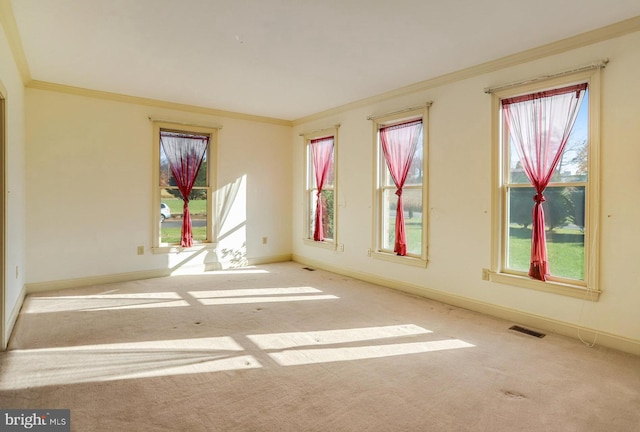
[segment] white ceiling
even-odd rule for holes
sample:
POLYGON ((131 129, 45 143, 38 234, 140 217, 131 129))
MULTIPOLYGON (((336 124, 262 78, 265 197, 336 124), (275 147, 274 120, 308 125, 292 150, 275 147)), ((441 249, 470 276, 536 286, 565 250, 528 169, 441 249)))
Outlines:
POLYGON ((640 0, 240 0, 11 0, 14 14, 32 79, 85 88, 249 114, 292 120, 552 42, 640 15, 640 0))

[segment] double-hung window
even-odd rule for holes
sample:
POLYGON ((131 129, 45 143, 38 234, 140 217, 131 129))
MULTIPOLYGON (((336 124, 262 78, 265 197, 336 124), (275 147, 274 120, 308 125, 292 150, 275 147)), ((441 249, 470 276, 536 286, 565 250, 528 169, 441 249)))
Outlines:
POLYGON ((426 186, 427 152, 427 107, 422 107, 393 115, 372 118, 374 125, 375 183, 374 208, 374 245, 372 253, 373 257, 426 267, 427 257, 427 190, 426 186))
POLYGON ((216 129, 193 126, 179 126, 175 124, 154 122, 154 158, 155 162, 153 211, 154 229, 154 250, 158 251, 203 246, 214 242, 213 236, 214 230, 212 212, 212 202, 214 186, 214 161, 216 137, 216 129))
POLYGON ((304 229, 305 243, 335 250, 337 242, 336 223, 337 219, 336 204, 336 185, 337 177, 336 166, 337 128, 332 128, 304 135, 305 141, 305 225, 304 229))
POLYGON ((499 171, 494 174, 495 194, 493 262, 492 280, 571 296, 596 298, 599 293, 597 284, 598 166, 599 69, 493 93, 496 137, 496 165, 499 171))

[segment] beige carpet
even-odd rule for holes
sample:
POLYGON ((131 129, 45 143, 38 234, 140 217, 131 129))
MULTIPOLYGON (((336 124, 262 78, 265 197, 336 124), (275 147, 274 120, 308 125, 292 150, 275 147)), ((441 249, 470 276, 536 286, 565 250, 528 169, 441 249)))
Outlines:
POLYGON ((579 341, 551 334, 541 339, 508 330, 511 323, 423 299, 323 271, 309 271, 295 263, 282 263, 224 272, 123 283, 30 295, 24 304, 7 352, 0 354, 0 408, 70 408, 72 431, 575 431, 640 431, 640 358, 600 347, 588 348, 579 341))

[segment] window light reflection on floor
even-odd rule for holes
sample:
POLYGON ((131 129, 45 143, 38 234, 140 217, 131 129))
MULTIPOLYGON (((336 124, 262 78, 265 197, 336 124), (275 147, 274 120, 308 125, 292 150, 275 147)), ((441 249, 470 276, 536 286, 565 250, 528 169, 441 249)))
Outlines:
POLYGON ((254 335, 247 336, 251 341, 264 350, 282 350, 268 353, 270 357, 282 366, 289 366, 344 361, 360 360, 453 349, 473 347, 474 345, 458 339, 454 339, 431 341, 410 341, 399 343, 387 343, 394 338, 413 338, 431 333, 430 330, 411 324, 400 325, 303 332, 277 333, 254 335), (353 346, 359 342, 378 340, 384 342, 375 345, 353 346), (337 344, 351 344, 350 346, 318 347, 337 344))
POLYGON ((2 369, 0 373, 0 390, 128 379, 150 378, 174 375, 210 373, 224 371, 259 369, 264 366, 258 359, 264 356, 271 358, 278 366, 297 366, 314 364, 372 359, 473 347, 474 345, 458 339, 436 340, 424 340, 426 335, 433 337, 431 331, 412 324, 387 326, 253 335, 247 335, 243 345, 234 337, 226 336, 103 344, 65 347, 13 350, 2 353, 2 369))
POLYGON ((0 390, 5 390, 88 382, 99 382, 126 379, 151 378, 172 375, 194 374, 246 369, 261 368, 261 364, 231 337, 217 337, 134 342, 23 350, 13 350, 4 354, 2 372, 0 376, 0 390))
POLYGON ((269 354, 279 365, 286 366, 292 366, 322 363, 345 361, 361 360, 429 352, 462 348, 475 347, 473 345, 458 339, 447 340, 393 344, 387 344, 352 347, 301 349, 293 349, 269 354))
POLYGON ((151 292, 149 293, 97 294, 93 295, 69 296, 48 296, 44 297, 34 296, 30 296, 25 303, 22 312, 27 313, 42 313, 72 311, 92 311, 126 309, 153 308, 189 306, 189 303, 183 299, 181 295, 176 292, 151 292))
POLYGON ((342 343, 358 342, 363 341, 432 333, 431 331, 412 324, 398 325, 375 327, 330 330, 303 332, 275 333, 246 336, 254 343, 263 350, 282 349, 314 345, 324 345, 342 343))
POLYGON ((322 291, 312 287, 284 287, 280 288, 263 288, 247 289, 225 290, 201 291, 190 291, 189 294, 195 298, 203 305, 209 306, 214 305, 247 304, 256 303, 291 302, 295 301, 328 300, 339 299, 336 295, 324 294, 309 295, 307 294, 322 293, 322 291))

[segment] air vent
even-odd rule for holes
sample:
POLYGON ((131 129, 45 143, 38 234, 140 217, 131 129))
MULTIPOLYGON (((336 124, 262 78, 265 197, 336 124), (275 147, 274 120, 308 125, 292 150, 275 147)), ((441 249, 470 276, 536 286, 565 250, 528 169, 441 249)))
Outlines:
POLYGON ((529 329, 516 325, 513 326, 508 329, 512 330, 532 336, 539 338, 544 338, 545 334, 529 329))
POLYGON ((308 267, 303 267, 304 270, 311 271, 315 271, 315 269, 308 267))

